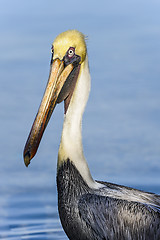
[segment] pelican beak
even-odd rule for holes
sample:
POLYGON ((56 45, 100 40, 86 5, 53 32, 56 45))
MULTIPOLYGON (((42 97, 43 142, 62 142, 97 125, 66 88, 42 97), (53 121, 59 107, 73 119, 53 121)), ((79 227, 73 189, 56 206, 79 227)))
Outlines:
POLYGON ((24 157, 24 162, 27 167, 30 163, 31 159, 35 156, 43 134, 46 127, 48 123, 54 109, 57 103, 59 103, 64 100, 65 104, 65 113, 67 111, 71 97, 71 96, 73 92, 77 77, 79 72, 80 66, 79 62, 80 62, 79 55, 74 61, 70 62, 66 62, 64 57, 63 61, 58 59, 52 60, 51 59, 50 73, 48 81, 43 98, 42 99, 39 109, 34 121, 29 135, 25 146, 23 155, 24 157))

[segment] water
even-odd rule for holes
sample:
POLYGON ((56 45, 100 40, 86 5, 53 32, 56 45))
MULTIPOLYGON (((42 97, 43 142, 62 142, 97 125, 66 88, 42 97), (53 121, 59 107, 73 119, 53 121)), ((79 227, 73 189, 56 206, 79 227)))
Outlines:
POLYGON ((160 28, 159 1, 124 1, 118 2, 103 1, 99 2, 81 1, 77 7, 73 0, 64 2, 42 1, 21 1, 1 0, 0 17, 1 34, 0 43, 0 124, 1 128, 0 141, 0 239, 67 239, 61 227, 57 210, 56 175, 56 161, 63 120, 63 103, 57 107, 44 135, 37 154, 28 169, 23 164, 22 152, 32 123, 38 108, 47 80, 49 72, 50 52, 51 43, 57 34, 65 30, 75 28, 88 35, 88 50, 92 80, 92 86, 91 93, 84 117, 83 126, 83 137, 84 151, 92 173, 95 179, 104 180, 127 185, 160 194, 160 83, 159 79, 160 73, 160 28))

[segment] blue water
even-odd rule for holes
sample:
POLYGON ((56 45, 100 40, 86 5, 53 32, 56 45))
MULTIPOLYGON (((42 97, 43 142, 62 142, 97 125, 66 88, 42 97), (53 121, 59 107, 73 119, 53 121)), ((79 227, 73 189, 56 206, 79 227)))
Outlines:
POLYGON ((58 2, 50 0, 45 1, 39 0, 35 1, 1 0, 0 7, 0 30, 1 34, 0 41, 0 239, 44 239, 67 239, 63 231, 59 220, 57 208, 56 175, 56 165, 58 148, 61 134, 63 119, 63 103, 56 108, 44 135, 37 154, 28 169, 24 166, 22 154, 25 143, 45 88, 49 73, 50 53, 51 44, 56 35, 65 30, 76 28, 88 36, 87 44, 92 80, 91 93, 84 116, 83 125, 83 136, 84 152, 94 178, 131 186, 160 194, 160 43, 160 2, 156 0, 151 1, 129 1, 125 0, 119 1, 81 1, 76 3, 72 0, 58 2))

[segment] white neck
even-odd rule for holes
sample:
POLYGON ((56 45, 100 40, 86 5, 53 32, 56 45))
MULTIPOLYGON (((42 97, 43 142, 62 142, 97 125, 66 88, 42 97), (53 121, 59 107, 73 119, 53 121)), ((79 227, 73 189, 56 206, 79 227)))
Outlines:
POLYGON ((79 75, 75 89, 70 103, 66 114, 64 118, 63 130, 62 133, 60 146, 58 156, 58 166, 60 166, 62 162, 68 159, 70 159, 77 169, 89 187, 94 188, 98 188, 99 184, 94 181, 91 175, 86 161, 83 152, 82 140, 81 129, 82 121, 82 117, 88 98, 90 90, 90 76, 88 62, 88 57, 86 57, 85 61, 82 63, 79 75))

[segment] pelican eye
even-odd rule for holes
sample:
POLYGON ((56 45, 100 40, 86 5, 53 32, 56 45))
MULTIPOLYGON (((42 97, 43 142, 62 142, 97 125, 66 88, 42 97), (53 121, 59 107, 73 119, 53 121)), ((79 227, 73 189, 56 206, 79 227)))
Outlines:
POLYGON ((71 58, 74 56, 75 52, 75 48, 71 47, 70 47, 67 53, 68 57, 71 58))

